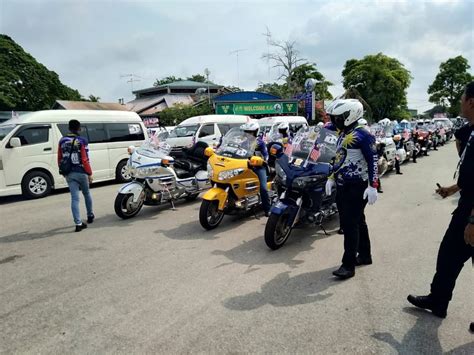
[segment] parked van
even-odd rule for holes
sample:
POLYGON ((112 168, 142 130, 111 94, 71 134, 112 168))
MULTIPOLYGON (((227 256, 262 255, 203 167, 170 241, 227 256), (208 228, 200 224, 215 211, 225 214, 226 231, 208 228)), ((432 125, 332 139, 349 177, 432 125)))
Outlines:
POLYGON ((131 145, 140 145, 148 136, 146 129, 140 117, 135 112, 113 111, 71 110, 51 110, 35 112, 23 115, 19 118, 6 121, 0 125, 0 196, 12 195, 21 193, 28 198, 39 198, 48 195, 52 189, 66 187, 67 184, 63 176, 59 175, 57 160, 58 143, 61 137, 68 133, 68 121, 75 118, 81 122, 82 130, 81 135, 89 140, 89 152, 94 181, 96 182, 114 179, 124 183, 130 179, 126 166, 128 158, 127 148, 131 145))
POLYGON ((265 117, 257 120, 258 124, 259 122, 261 132, 266 133, 270 132, 271 128, 274 126, 284 122, 288 123, 291 132, 296 133, 300 128, 304 126, 308 126, 306 118, 302 116, 272 116, 270 117, 265 117))
POLYGON ((166 141, 172 148, 173 153, 179 154, 182 148, 191 146, 194 142, 201 141, 206 142, 209 146, 213 146, 219 142, 221 136, 225 135, 231 128, 239 126, 250 120, 250 116, 240 115, 205 115, 188 118, 175 127, 168 137, 166 141))

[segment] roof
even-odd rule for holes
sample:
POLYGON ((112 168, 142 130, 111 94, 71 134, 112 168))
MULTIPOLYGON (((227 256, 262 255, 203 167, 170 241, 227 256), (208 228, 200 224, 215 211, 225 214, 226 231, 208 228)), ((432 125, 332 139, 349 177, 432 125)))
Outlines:
POLYGON ((188 80, 180 80, 182 81, 177 81, 166 84, 143 89, 139 90, 133 91, 133 94, 137 94, 157 91, 157 90, 169 88, 174 89, 192 89, 205 88, 209 87, 211 89, 219 89, 223 87, 222 85, 218 85, 212 82, 206 83, 199 82, 188 80))
POLYGON ((99 102, 77 101, 73 101, 57 100, 52 108, 55 109, 78 110, 110 110, 125 111, 129 111, 128 107, 119 103, 103 103, 99 102))
POLYGON ((190 95, 164 94, 166 95, 159 95, 149 96, 133 100, 128 103, 129 109, 142 115, 148 115, 156 113, 161 111, 166 108, 171 107, 176 104, 179 103, 187 105, 191 105, 196 103, 190 95))
POLYGON ((277 96, 266 93, 253 91, 242 91, 240 92, 234 92, 218 96, 213 99, 214 102, 227 101, 243 101, 264 100, 281 100, 281 98, 277 96))

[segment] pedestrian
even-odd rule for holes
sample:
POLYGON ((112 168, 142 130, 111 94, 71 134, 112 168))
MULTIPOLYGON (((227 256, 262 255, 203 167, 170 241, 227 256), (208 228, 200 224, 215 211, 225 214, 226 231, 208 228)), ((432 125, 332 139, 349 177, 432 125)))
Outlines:
POLYGON ((459 129, 456 130, 454 135, 456 140, 456 147, 459 155, 460 157, 469 139, 470 135, 474 128, 474 124, 473 124, 469 122, 464 123, 459 129))
MULTIPOLYGON (((435 191, 444 198, 460 191, 460 197, 457 207, 452 215, 451 221, 440 245, 437 258, 436 271, 431 286, 431 293, 426 296, 420 296, 408 295, 408 301, 416 307, 431 310, 433 314, 441 318, 446 318, 448 305, 451 299, 456 280, 466 261, 470 258, 474 258, 474 132, 472 131, 462 153, 457 173, 457 183, 449 187, 440 187, 435 191)), ((461 108, 463 116, 467 119, 470 125, 474 125, 474 81, 467 85, 461 99, 461 108)), ((470 324, 473 329, 474 325, 470 324)))
POLYGON ((374 136, 357 122, 363 115, 363 105, 356 99, 334 100, 329 107, 327 112, 332 118, 341 132, 338 138, 336 156, 333 173, 326 184, 326 194, 331 195, 333 186, 337 184, 337 196, 341 225, 344 236, 344 253, 341 267, 332 273, 341 279, 346 279, 355 276, 355 266, 372 264, 370 241, 364 211, 367 203, 372 204, 376 203, 378 182, 377 173, 377 154, 374 136))
POLYGON ((61 173, 65 178, 69 187, 71 195, 71 208, 75 226, 75 231, 79 232, 87 227, 87 224, 82 221, 80 215, 80 196, 79 191, 82 191, 85 201, 87 213, 87 222, 93 224, 94 218, 92 199, 89 188, 89 184, 92 183, 92 171, 89 160, 88 151, 88 144, 86 139, 80 135, 81 129, 81 123, 77 120, 69 120, 69 129, 70 133, 60 139, 58 150, 58 165, 61 173))

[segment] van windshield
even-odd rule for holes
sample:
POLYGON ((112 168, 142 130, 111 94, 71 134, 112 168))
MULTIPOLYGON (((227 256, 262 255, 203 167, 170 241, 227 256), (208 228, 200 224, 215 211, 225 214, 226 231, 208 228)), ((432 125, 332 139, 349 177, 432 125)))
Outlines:
POLYGON ((190 137, 194 136, 197 131, 199 127, 199 125, 185 125, 181 126, 178 126, 170 133, 169 138, 184 137, 190 137))
POLYGON ((0 125, 0 141, 1 141, 17 126, 11 124, 9 125, 0 125))

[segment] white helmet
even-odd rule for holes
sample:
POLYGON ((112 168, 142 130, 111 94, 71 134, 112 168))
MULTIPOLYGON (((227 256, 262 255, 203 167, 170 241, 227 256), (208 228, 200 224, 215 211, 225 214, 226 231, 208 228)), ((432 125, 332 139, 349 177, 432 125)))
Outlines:
POLYGON ((392 122, 394 125, 398 125, 398 121, 397 120, 393 120, 392 122))
POLYGON ((427 119, 425 119, 424 123, 431 123, 431 120, 427 119))
POLYGON ((322 122, 318 122, 317 125, 317 127, 322 128, 324 125, 324 123, 322 122))
POLYGON ((327 113, 334 118, 335 122, 340 128, 349 126, 355 122, 363 116, 363 107, 360 101, 356 99, 337 99, 332 102, 327 109, 327 113), (339 121, 339 124, 336 122, 339 121))
POLYGON ((385 118, 381 120, 380 119, 379 124, 383 127, 387 126, 391 124, 391 121, 387 118, 385 118))
POLYGON ((278 129, 279 131, 283 131, 288 132, 289 128, 289 124, 287 122, 283 122, 278 125, 278 129))
POLYGON ((366 119, 362 118, 358 120, 358 124, 361 125, 367 126, 368 125, 368 121, 366 119))
POLYGON ((403 119, 400 123, 408 123, 408 120, 407 119, 403 119))
POLYGON ((259 124, 256 122, 248 122, 240 126, 240 129, 246 132, 258 132, 259 128, 259 124))

